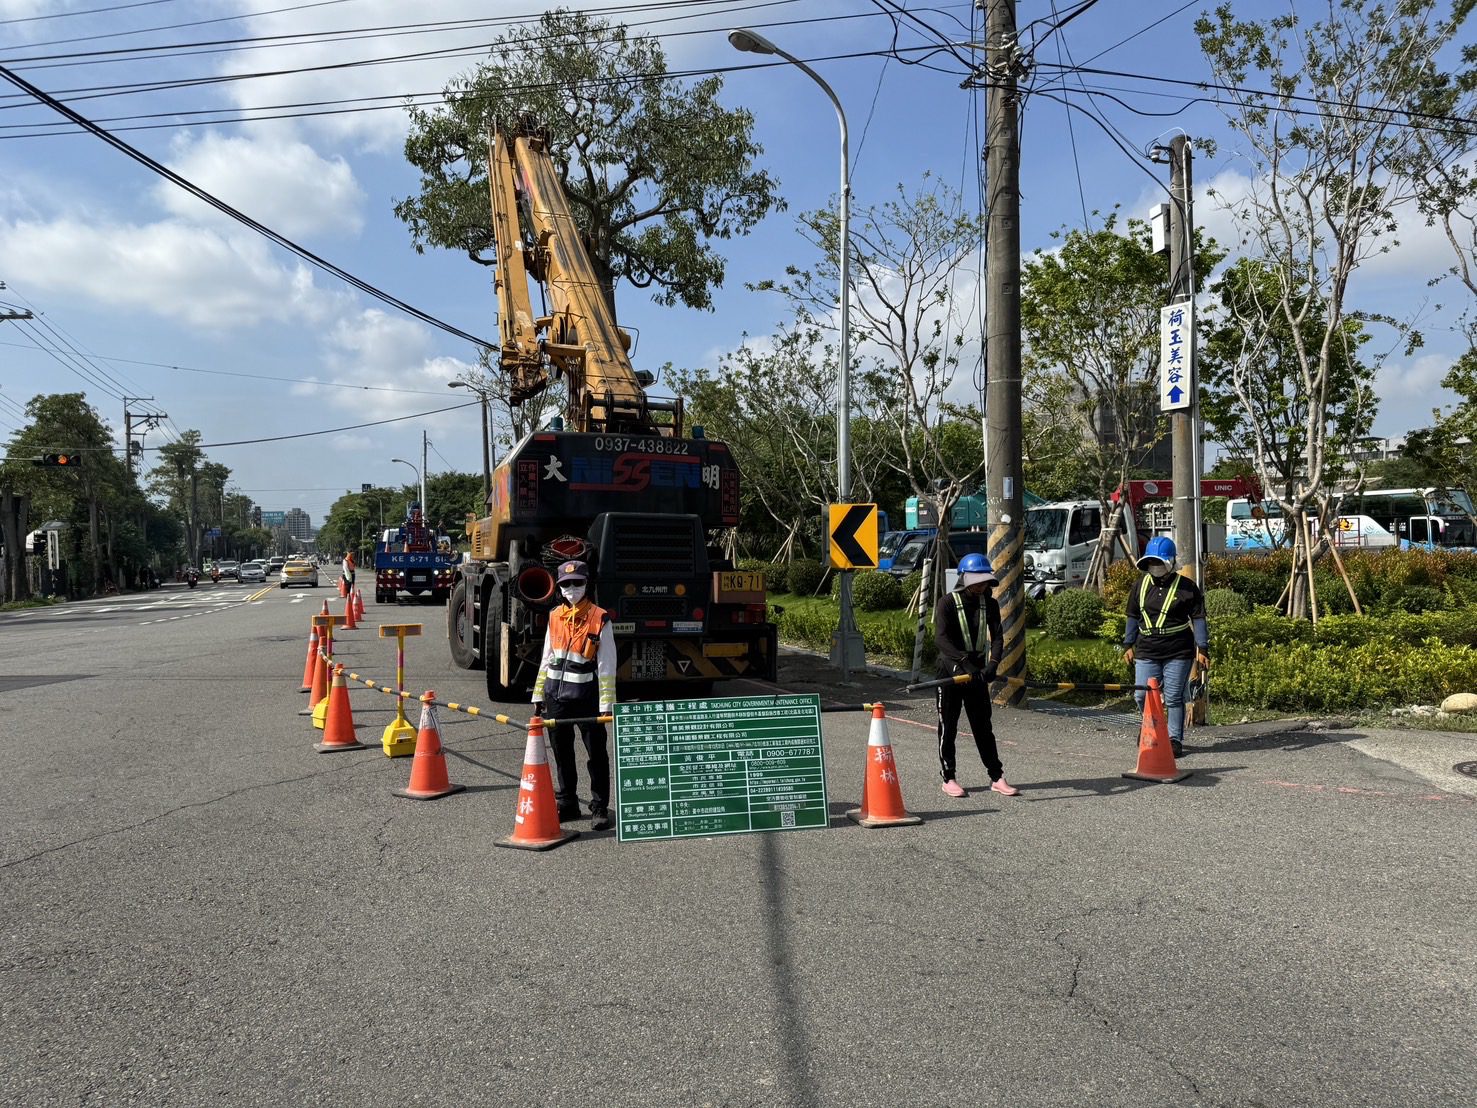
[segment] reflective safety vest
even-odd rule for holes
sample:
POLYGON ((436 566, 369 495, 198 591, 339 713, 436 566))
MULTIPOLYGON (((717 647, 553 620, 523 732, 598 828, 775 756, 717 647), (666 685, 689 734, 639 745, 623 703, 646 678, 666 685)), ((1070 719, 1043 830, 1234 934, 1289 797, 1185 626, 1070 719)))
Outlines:
POLYGON ((1180 574, 1173 574, 1174 580, 1170 585, 1163 599, 1161 608, 1157 616, 1151 615, 1146 608, 1148 592, 1153 580, 1152 575, 1146 573, 1142 579, 1139 598, 1140 602, 1141 633, 1153 636, 1174 634, 1189 630, 1193 625, 1188 621, 1171 626, 1165 626, 1165 621, 1176 595, 1179 584, 1182 578, 1180 574))
POLYGON ((583 600, 575 607, 562 606, 551 613, 548 626, 550 653, 546 669, 540 672, 535 698, 551 701, 597 700, 598 657, 601 631, 609 617, 605 611, 588 600, 583 600))
POLYGON ((961 592, 955 591, 952 595, 954 600, 956 613, 959 624, 962 643, 967 654, 977 654, 989 657, 990 639, 986 606, 982 599, 980 606, 979 619, 973 642, 972 642, 961 592))

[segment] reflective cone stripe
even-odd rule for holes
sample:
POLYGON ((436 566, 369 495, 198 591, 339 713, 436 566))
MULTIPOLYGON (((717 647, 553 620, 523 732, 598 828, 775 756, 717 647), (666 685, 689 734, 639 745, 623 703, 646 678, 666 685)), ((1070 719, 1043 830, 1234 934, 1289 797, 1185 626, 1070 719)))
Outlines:
POLYGON ((434 702, 434 692, 428 691, 422 696, 422 710, 409 783, 406 788, 394 790, 396 795, 419 800, 430 800, 462 791, 466 786, 450 783, 434 702))
POLYGON ((343 626, 345 630, 354 630, 358 628, 355 619, 354 604, 353 597, 350 595, 345 597, 344 610, 344 619, 343 626))
POLYGON ((874 707, 867 749, 867 761, 860 808, 847 811, 848 818, 867 828, 917 824, 922 822, 921 817, 909 814, 904 807, 893 749, 891 744, 883 705, 877 703, 874 707))
POLYGON ((530 722, 523 769, 519 786, 514 830, 512 836, 496 841, 498 846, 535 850, 549 849, 576 837, 578 832, 561 828, 545 748, 544 727, 542 719, 536 716, 530 722))
POLYGON ((1121 775, 1122 777, 1160 783, 1173 783, 1184 779, 1191 775, 1190 771, 1178 771, 1167 728, 1167 723, 1159 678, 1151 677, 1148 681, 1149 688, 1145 696, 1144 712, 1141 727, 1136 770, 1121 775))
POLYGON ((356 619, 360 621, 364 620, 365 609, 361 590, 356 587, 353 592, 353 595, 356 619))
POLYGON ((321 614, 326 616, 330 614, 329 601, 325 598, 323 602, 323 608, 321 614))
POLYGON ((310 628, 310 636, 301 685, 300 692, 309 692, 312 686, 313 672, 320 645, 317 626, 313 624, 310 628))
POLYGON ((367 748, 356 739, 343 665, 338 663, 335 667, 332 687, 329 693, 323 740, 313 748, 320 752, 361 749, 367 748))
POLYGON ((338 591, 341 598, 347 596, 347 588, 346 583, 341 576, 338 581, 338 591))

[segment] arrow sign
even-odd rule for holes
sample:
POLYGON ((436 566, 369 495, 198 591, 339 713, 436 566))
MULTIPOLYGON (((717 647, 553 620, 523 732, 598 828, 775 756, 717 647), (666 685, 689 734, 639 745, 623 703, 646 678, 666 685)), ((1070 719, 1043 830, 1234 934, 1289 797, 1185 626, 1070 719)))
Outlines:
POLYGON ((1179 386, 1175 385, 1170 389, 1168 394, 1171 403, 1178 405, 1181 399, 1183 392, 1179 386))
POLYGON ((878 564, 878 506, 874 504, 830 504, 829 509, 829 546, 830 566, 839 569, 875 569, 878 564))

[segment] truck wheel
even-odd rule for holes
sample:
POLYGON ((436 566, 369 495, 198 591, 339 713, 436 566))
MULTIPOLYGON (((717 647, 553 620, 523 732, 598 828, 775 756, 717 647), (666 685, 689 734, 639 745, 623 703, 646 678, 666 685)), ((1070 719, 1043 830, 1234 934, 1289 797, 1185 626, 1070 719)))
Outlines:
POLYGON ((483 612, 482 658, 486 676, 486 689, 489 697, 498 700, 506 700, 516 696, 516 691, 513 687, 503 685, 500 679, 500 663, 499 648, 501 624, 501 618, 489 604, 483 612))
POLYGON ((454 664, 463 669, 475 669, 481 667, 481 660, 475 657, 471 641, 470 624, 465 615, 465 581, 457 582, 453 591, 452 602, 447 609, 447 635, 451 656, 454 664))

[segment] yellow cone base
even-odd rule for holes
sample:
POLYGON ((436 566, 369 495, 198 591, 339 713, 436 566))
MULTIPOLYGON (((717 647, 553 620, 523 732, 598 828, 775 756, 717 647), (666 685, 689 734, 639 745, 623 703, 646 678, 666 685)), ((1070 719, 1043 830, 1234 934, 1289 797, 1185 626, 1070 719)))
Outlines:
POLYGON ((415 800, 431 800, 461 792, 466 789, 466 785, 451 783, 445 790, 435 791, 413 791, 408 788, 392 790, 394 795, 415 800))
POLYGON ((312 716, 313 726, 319 730, 324 730, 326 725, 326 717, 329 699, 326 695, 324 698, 315 705, 312 711, 312 716))
POLYGON ((1149 774, 1133 771, 1120 774, 1122 778, 1140 780, 1153 783, 1175 783, 1191 776, 1193 771, 1180 771, 1174 774, 1162 775, 1149 774))
POLYGON ((390 758, 414 755, 417 739, 417 729, 404 719, 396 718, 383 730, 381 744, 385 755, 390 758))
POLYGON ((869 828, 914 825, 923 823, 922 817, 911 814, 895 818, 881 818, 864 815, 860 807, 846 811, 847 818, 863 827, 869 828))
POLYGON ((561 828, 559 836, 551 839, 539 840, 515 840, 512 836, 495 841, 495 846, 517 849, 540 851, 551 849, 578 837, 580 833, 574 830, 566 831, 561 828))

